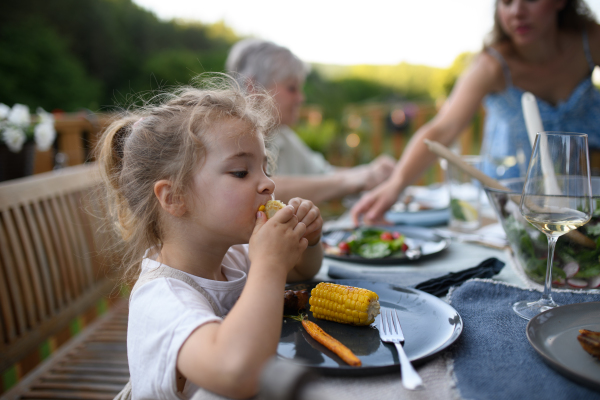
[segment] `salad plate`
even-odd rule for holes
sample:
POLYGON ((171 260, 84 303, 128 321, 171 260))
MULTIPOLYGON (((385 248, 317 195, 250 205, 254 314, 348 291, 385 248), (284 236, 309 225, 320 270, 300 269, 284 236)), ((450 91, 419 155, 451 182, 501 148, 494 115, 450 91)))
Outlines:
POLYGON ((450 240, 440 236, 431 229, 422 226, 385 226, 367 227, 350 230, 333 230, 323 234, 323 241, 325 248, 325 258, 354 263, 377 265, 394 265, 411 262, 415 260, 436 255, 448 248, 450 240), (389 233, 392 237, 385 237, 389 233))
POLYGON ((594 331, 600 331, 600 302, 589 302, 566 305, 554 308, 539 314, 530 320, 526 329, 527 337, 530 343, 549 365, 567 377, 593 389, 600 390, 600 361, 589 354, 582 348, 577 339, 580 329, 586 329, 594 331))
MULTIPOLYGON (((374 323, 369 326, 353 326, 314 318, 311 312, 307 310, 308 319, 316 323, 325 331, 353 351, 362 363, 362 367, 351 367, 307 334, 300 322, 285 317, 277 352, 278 356, 328 375, 369 375, 399 370, 399 361, 397 353, 393 345, 381 342, 378 329, 379 315, 374 323)), ((392 308, 397 310, 405 338, 404 348, 409 359, 413 362, 424 361, 439 353, 457 340, 463 330, 463 321, 455 309, 441 299, 419 290, 380 282, 341 279, 332 281, 335 283, 369 289, 378 294, 381 307, 392 308)), ((317 283, 291 285, 286 288, 295 290, 306 289, 311 290, 317 283)))
POLYGON ((447 188, 443 185, 431 185, 426 187, 416 186, 411 186, 407 188, 400 199, 391 208, 385 215, 385 219, 390 222, 397 225, 399 224, 415 226, 422 226, 426 227, 442 225, 449 221, 450 215, 449 198, 447 188))

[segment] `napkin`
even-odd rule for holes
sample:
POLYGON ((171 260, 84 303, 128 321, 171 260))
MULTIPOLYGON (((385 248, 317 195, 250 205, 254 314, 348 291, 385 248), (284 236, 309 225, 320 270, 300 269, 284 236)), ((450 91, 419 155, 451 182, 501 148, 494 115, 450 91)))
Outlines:
MULTIPOLYGON (((527 290, 496 281, 473 279, 450 291, 448 299, 464 320, 464 329, 460 338, 450 350, 457 387, 462 398, 471 399, 504 400, 525 399, 529 400, 542 399, 562 400, 571 399, 583 400, 600 398, 600 393, 572 381, 551 368, 533 348, 528 341, 526 335, 527 321, 516 315, 512 309, 512 303, 521 300, 538 300, 542 294, 537 291, 527 290)), ((556 292, 551 295, 556 302, 563 305, 591 301, 600 301, 600 295, 569 292, 556 292)))
POLYGON ((331 278, 340 279, 361 279, 386 282, 412 287, 437 296, 444 296, 448 291, 451 286, 456 286, 472 278, 490 278, 501 271, 505 263, 495 258, 489 258, 474 267, 464 270, 441 275, 425 271, 415 272, 406 272, 402 271, 381 273, 365 272, 334 265, 329 266, 328 274, 331 278))

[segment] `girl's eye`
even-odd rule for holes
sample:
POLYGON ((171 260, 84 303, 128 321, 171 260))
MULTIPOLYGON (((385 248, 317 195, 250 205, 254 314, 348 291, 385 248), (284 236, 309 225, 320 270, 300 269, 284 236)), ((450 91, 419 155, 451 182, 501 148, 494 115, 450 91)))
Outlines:
POLYGON ((233 171, 235 172, 231 172, 231 176, 232 175, 237 178, 245 178, 247 176, 248 172, 246 171, 233 171))

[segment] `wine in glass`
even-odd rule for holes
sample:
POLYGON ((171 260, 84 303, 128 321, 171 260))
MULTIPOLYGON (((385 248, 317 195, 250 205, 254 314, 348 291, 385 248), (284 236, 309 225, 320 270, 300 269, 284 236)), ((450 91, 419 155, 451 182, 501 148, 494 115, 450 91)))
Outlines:
POLYGON ((536 137, 521 197, 520 210, 525 219, 548 237, 548 257, 543 296, 537 301, 521 301, 514 304, 513 309, 520 316, 528 320, 541 312, 557 306, 551 296, 552 268, 555 245, 559 237, 587 223, 590 219, 592 212, 590 174, 587 139, 587 134, 559 132, 540 132, 536 137))

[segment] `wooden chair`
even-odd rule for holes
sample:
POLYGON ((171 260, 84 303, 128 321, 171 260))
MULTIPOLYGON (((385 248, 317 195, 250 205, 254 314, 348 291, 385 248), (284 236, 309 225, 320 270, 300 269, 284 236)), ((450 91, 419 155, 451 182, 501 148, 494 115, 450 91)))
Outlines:
MULTIPOLYGON (((91 308, 115 289, 115 280, 110 279, 118 254, 107 256, 101 250, 115 245, 114 237, 103 226, 100 217, 106 213, 98 192, 99 176, 94 164, 86 164, 0 184, 0 373, 39 349, 40 344, 67 328, 74 319, 91 308)), ((6 393, 1 399, 51 398, 112 399, 126 383, 129 377, 126 350, 127 302, 122 298, 105 314, 53 354, 6 393)))

